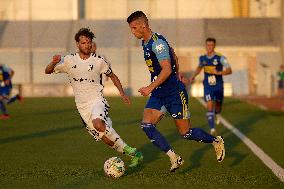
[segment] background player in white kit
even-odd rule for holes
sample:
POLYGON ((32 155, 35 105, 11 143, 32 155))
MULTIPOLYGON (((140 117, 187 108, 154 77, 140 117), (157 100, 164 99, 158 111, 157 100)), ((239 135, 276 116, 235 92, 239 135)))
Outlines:
POLYGON ((126 154, 132 157, 130 167, 136 166, 143 158, 142 153, 137 151, 136 149, 129 146, 124 142, 112 127, 111 119, 108 116, 108 112, 109 106, 106 100, 103 96, 102 90, 103 92, 102 75, 105 74, 110 78, 119 91, 124 102, 129 105, 130 101, 129 97, 125 95, 120 81, 117 76, 113 73, 111 68, 104 58, 91 52, 92 42, 94 35, 88 28, 81 28, 75 36, 76 43, 79 51, 77 53, 65 56, 64 58, 59 55, 54 55, 51 63, 47 65, 45 72, 46 74, 57 73, 67 73, 74 92, 76 105, 89 133, 97 140, 101 140, 108 145, 119 152, 126 154))

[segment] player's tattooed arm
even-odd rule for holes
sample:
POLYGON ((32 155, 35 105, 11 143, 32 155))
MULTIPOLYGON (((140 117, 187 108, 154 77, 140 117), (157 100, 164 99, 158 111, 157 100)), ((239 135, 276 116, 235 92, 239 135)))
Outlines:
POLYGON ((111 73, 107 75, 112 81, 113 83, 116 87, 118 89, 123 101, 124 101, 125 104, 130 105, 131 103, 130 99, 125 93, 122 87, 122 85, 119 79, 116 74, 115 75, 112 71, 111 73))
POLYGON ((61 59, 61 55, 57 55, 53 56, 53 58, 51 62, 46 66, 45 72, 46 74, 50 74, 53 73, 54 69, 54 67, 55 67, 57 63, 59 63, 61 59))

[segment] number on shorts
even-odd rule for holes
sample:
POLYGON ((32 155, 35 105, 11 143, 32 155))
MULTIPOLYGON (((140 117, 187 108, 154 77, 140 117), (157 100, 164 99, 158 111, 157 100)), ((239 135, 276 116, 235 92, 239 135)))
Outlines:
POLYGON ((209 93, 208 95, 205 96, 206 101, 211 101, 211 97, 209 93))
POLYGON ((216 85, 216 79, 215 75, 210 75, 212 76, 208 76, 208 81, 209 85, 216 85))

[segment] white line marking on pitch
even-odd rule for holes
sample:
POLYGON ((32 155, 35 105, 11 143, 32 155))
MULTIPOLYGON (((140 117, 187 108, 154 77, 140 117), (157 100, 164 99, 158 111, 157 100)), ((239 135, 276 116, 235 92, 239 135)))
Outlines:
MULTIPOLYGON (((250 149, 266 166, 271 169, 274 174, 283 182, 284 182, 284 169, 281 167, 269 156, 260 148, 253 142, 241 132, 231 124, 225 119, 221 116, 220 115, 220 120, 223 125, 238 137, 247 145, 250 149)), ((202 100, 198 98, 197 98, 200 103, 205 107, 206 107, 206 103, 202 100)))

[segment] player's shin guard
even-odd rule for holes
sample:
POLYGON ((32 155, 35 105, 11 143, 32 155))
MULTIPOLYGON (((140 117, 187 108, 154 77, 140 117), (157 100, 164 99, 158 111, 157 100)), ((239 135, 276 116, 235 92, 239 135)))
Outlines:
POLYGON ((209 126, 211 129, 215 128, 215 123, 214 118, 215 114, 214 111, 208 111, 207 114, 206 114, 209 126))
POLYGON ((163 136, 156 128, 154 124, 148 123, 141 123, 141 127, 142 129, 146 134, 152 143, 160 149, 160 150, 165 152, 166 154, 171 148, 171 147, 163 136))
POLYGON ((187 133, 183 135, 183 138, 190 140, 194 140, 198 142, 208 143, 212 143, 215 139, 215 137, 207 133, 203 130, 199 128, 191 128, 187 133))

